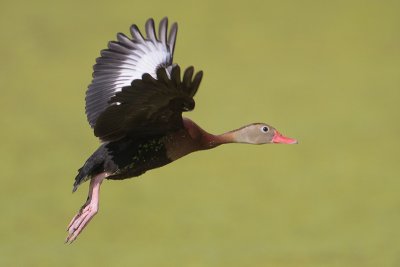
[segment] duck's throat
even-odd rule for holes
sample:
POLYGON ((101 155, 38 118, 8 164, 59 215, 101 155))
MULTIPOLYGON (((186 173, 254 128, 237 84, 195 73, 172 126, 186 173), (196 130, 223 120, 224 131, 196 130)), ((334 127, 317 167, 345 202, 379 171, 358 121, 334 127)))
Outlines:
POLYGON ((205 132, 204 131, 202 138, 202 144, 205 150, 206 149, 210 149, 218 146, 223 144, 232 143, 236 143, 237 141, 234 133, 233 132, 229 132, 219 135, 215 135, 205 132))

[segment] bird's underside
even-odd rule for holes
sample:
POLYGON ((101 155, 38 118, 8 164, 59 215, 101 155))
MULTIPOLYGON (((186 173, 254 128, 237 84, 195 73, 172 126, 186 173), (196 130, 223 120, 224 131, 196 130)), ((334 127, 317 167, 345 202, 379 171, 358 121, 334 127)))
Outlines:
POLYGON ((92 177, 102 172, 108 172, 106 179, 119 180, 135 177, 140 175, 149 170, 163 166, 174 160, 169 157, 167 152, 168 142, 168 136, 153 136, 155 137, 137 139, 125 138, 116 141, 103 143, 87 160, 82 168, 80 168, 75 180, 73 191, 77 189, 80 184, 88 180, 92 177))

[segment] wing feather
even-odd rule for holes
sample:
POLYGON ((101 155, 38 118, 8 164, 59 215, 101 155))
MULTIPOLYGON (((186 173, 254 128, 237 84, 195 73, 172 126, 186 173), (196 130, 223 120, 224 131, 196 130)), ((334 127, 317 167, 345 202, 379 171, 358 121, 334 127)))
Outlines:
POLYGON ((140 43, 146 43, 146 42, 140 31, 137 26, 137 24, 136 26, 135 24, 130 27, 131 34, 135 41, 139 42, 140 43))
POLYGON ((159 27, 159 40, 165 47, 167 44, 167 34, 168 24, 168 20, 167 18, 163 18, 160 22, 159 27))
POLYGON ((174 52, 175 46, 175 42, 177 34, 178 27, 177 23, 173 23, 173 25, 171 27, 168 39, 168 46, 170 49, 172 55, 174 52))
POLYGON ((160 22, 158 29, 158 39, 156 35, 154 20, 150 19, 145 23, 146 39, 136 25, 132 25, 130 29, 132 40, 122 33, 117 33, 117 41, 112 41, 108 43, 108 49, 100 51, 100 57, 96 59, 96 63, 93 67, 93 79, 86 93, 86 113, 90 125, 94 128, 101 113, 105 111, 110 105, 111 98, 121 91, 123 87, 130 86, 133 80, 140 79, 146 72, 154 78, 158 77, 156 73, 161 66, 166 68, 172 65, 173 55, 177 33, 177 23, 172 24, 167 40, 168 24, 168 18, 163 18, 160 22))
POLYGON ((154 21, 152 18, 146 21, 145 28, 148 40, 150 40, 154 43, 158 42, 157 41, 155 30, 155 26, 154 21))
POLYGON ((186 88, 189 88, 190 82, 191 84, 193 73, 194 73, 194 69, 191 65, 191 67, 187 68, 184 74, 183 79, 183 83, 186 88))
POLYGON ((184 73, 184 77, 181 81, 180 72, 180 67, 177 65, 172 68, 171 74, 168 74, 166 68, 157 69, 156 78, 147 73, 143 74, 142 78, 134 80, 130 86, 125 87, 111 98, 110 104, 105 111, 100 114, 97 122, 94 128, 95 135, 104 141, 114 141, 127 136, 131 138, 140 138, 146 136, 165 134, 170 131, 176 130, 182 127, 182 112, 193 110, 195 105, 193 97, 200 83, 202 72, 197 73, 193 79, 194 67, 189 67, 184 73))
POLYGON ((117 38, 118 42, 127 47, 133 49, 135 49, 135 45, 134 44, 126 35, 122 33, 118 33, 117 36, 117 38))
POLYGON ((198 89, 203 76, 203 72, 201 71, 199 71, 195 76, 193 80, 191 88, 190 95, 192 97, 196 94, 198 89))

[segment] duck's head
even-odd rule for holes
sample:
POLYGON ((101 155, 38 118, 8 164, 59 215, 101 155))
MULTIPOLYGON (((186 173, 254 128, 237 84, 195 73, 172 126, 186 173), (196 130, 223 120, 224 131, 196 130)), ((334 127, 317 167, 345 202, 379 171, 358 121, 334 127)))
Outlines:
POLYGON ((284 136, 280 133, 273 127, 267 124, 263 123, 255 123, 243 127, 232 132, 236 141, 241 143, 258 144, 296 144, 299 142, 295 139, 289 138, 284 136))

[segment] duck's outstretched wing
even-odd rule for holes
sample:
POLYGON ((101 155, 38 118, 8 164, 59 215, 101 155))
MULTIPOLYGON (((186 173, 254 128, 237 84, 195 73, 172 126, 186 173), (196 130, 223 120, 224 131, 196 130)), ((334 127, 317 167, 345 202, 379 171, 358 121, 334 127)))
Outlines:
POLYGON ((122 33, 117 33, 117 41, 111 41, 108 45, 108 49, 101 51, 101 57, 97 58, 96 63, 94 66, 93 79, 86 93, 86 112, 88 121, 93 129, 100 114, 109 106, 109 100, 125 86, 130 86, 133 80, 142 78, 143 74, 147 73, 155 78, 157 69, 161 67, 167 67, 172 65, 173 56, 177 32, 177 23, 172 24, 168 37, 167 38, 168 24, 168 18, 163 18, 160 23, 157 37, 153 18, 146 22, 145 28, 147 37, 143 37, 136 25, 132 25, 130 29, 132 35, 132 39, 130 39, 122 33))
POLYGON ((198 72, 193 79, 194 68, 190 67, 186 69, 181 80, 180 68, 176 65, 172 69, 170 73, 164 68, 158 68, 155 79, 149 74, 144 74, 141 79, 137 79, 133 81, 131 86, 124 87, 111 98, 109 105, 104 112, 102 112, 98 118, 94 128, 95 135, 104 141, 114 141, 122 138, 126 136, 133 138, 138 138, 156 135, 161 135, 179 129, 183 127, 182 116, 182 112, 193 110, 195 105, 193 98, 200 84, 202 77, 202 71, 198 72))

